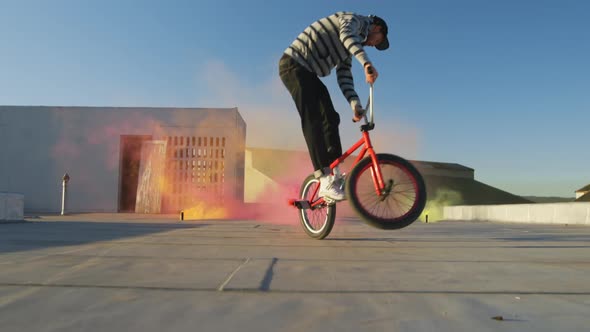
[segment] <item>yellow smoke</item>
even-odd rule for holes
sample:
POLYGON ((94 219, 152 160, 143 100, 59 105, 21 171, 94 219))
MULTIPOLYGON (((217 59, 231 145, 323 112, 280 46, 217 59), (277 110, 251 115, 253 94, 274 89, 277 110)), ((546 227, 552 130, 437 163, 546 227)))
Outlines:
POLYGON ((190 208, 182 210, 184 220, 192 220, 215 219, 222 219, 228 217, 228 213, 227 209, 220 205, 216 206, 205 202, 199 202, 194 206, 190 208))
POLYGON ((456 191, 445 189, 439 189, 434 196, 434 198, 428 200, 425 208, 422 214, 419 219, 423 222, 427 221, 426 220, 426 216, 428 216, 428 222, 435 222, 443 219, 443 209, 445 206, 458 205, 462 203, 462 197, 460 193, 456 191))

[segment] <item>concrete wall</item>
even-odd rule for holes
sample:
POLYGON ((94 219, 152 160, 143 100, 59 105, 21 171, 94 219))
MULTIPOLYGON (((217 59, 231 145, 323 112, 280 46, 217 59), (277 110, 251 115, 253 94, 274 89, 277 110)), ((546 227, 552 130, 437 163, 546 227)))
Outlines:
POLYGON ((19 221, 24 219, 24 195, 17 193, 10 193, 0 192, 0 221, 19 221))
POLYGON ((263 203, 268 201, 268 197, 271 197, 279 192, 279 187, 276 182, 252 166, 252 152, 247 150, 246 149, 245 177, 244 203, 250 203, 259 202, 263 203))
POLYGON ((582 202, 571 202, 569 203, 526 204, 494 205, 464 206, 456 206, 444 207, 443 212, 445 220, 477 220, 488 221, 511 222, 536 223, 541 224, 579 224, 590 225, 590 203, 582 202))
POLYGON ((159 108, 77 107, 7 106, 0 106, 0 191, 23 193, 26 197, 25 210, 37 212, 59 212, 61 207, 61 178, 67 172, 70 176, 68 210, 72 212, 116 212, 118 208, 120 149, 120 135, 152 135, 154 139, 172 135, 227 137, 226 157, 226 181, 236 196, 243 195, 244 155, 246 124, 236 109, 159 108), (231 181, 242 182, 237 185, 231 181))

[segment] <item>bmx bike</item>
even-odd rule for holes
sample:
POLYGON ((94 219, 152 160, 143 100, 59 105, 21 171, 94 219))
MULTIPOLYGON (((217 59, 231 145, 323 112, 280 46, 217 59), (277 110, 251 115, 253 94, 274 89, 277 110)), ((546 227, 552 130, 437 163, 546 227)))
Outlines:
MULTIPOLYGON (((329 166, 331 171, 342 163, 357 150, 362 149, 351 166, 348 173, 343 172, 345 178, 344 185, 345 195, 353 210, 364 222, 376 228, 393 230, 402 228, 409 225, 419 218, 425 206, 426 200, 426 192, 423 178, 417 169, 407 160, 396 155, 384 153, 376 153, 372 145, 369 132, 375 128, 373 112, 373 85, 370 84, 369 98, 365 113, 363 117, 364 122, 360 127, 363 136, 340 157, 329 166)), ((311 237, 315 239, 322 239, 329 235, 335 223, 336 211, 336 202, 327 198, 319 197, 320 180, 316 173, 308 175, 303 182, 300 189, 299 198, 289 200, 289 204, 299 209, 299 218, 304 231, 311 237)))

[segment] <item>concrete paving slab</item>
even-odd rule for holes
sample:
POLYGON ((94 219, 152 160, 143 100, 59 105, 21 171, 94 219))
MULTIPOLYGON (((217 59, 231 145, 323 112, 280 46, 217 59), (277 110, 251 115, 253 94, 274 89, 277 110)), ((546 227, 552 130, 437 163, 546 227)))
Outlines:
POLYGON ((5 283, 54 284, 73 286, 82 286, 87 285, 95 287, 111 286, 116 287, 186 288, 197 289, 209 289, 216 288, 224 277, 228 275, 238 266, 239 262, 235 260, 188 260, 178 259, 156 260, 137 259, 132 257, 104 257, 98 256, 90 257, 66 256, 62 255, 45 259, 12 264, 10 268, 0 271, 0 281, 5 283))
POLYGON ((337 331, 584 331, 590 323, 590 288, 587 277, 590 272, 590 228, 583 226, 533 225, 481 222, 444 222, 432 224, 417 223, 398 231, 376 230, 353 219, 339 220, 330 236, 321 242, 307 238, 295 220, 289 225, 285 220, 273 221, 217 220, 180 222, 173 216, 87 214, 71 216, 39 216, 24 223, 0 225, 0 324, 2 331, 163 331, 223 331, 228 330, 337 331))

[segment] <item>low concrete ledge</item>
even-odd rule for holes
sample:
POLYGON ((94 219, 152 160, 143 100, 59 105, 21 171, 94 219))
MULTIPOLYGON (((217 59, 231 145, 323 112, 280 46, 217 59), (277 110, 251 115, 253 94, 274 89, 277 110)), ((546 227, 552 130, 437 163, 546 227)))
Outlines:
POLYGON ((11 221, 20 221, 24 220, 24 194, 14 193, 0 192, 0 222, 11 221))
POLYGON ((443 211, 444 219, 449 220, 479 220, 505 222, 515 222, 545 224, 573 224, 590 225, 590 202, 571 202, 569 203, 524 204, 496 205, 456 206, 444 207, 443 211))

